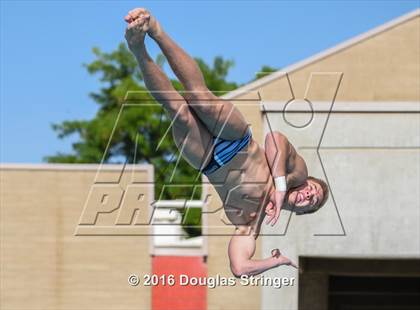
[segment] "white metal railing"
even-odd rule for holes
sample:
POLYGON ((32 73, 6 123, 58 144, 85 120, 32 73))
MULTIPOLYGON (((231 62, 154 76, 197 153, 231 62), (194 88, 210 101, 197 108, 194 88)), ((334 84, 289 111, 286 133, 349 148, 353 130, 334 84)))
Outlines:
POLYGON ((175 250, 181 254, 183 249, 195 251, 202 249, 204 241, 202 236, 190 238, 186 238, 187 235, 182 228, 181 223, 182 217, 180 209, 187 208, 202 208, 205 202, 198 200, 160 200, 155 202, 152 204, 154 211, 152 224, 153 230, 153 251, 154 253, 158 251, 159 253, 172 252, 175 250))
POLYGON ((202 208, 204 204, 204 202, 200 200, 159 200, 152 204, 158 208, 167 208, 180 209, 186 207, 202 208))

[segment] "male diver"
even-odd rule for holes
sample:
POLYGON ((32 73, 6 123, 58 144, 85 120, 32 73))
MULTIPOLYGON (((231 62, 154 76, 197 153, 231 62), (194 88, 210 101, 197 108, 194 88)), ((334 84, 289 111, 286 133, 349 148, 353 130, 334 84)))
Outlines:
POLYGON ((128 24, 125 35, 129 48, 138 61, 146 86, 157 101, 164 107, 172 121, 172 130, 174 141, 188 163, 206 175, 215 188, 223 203, 226 216, 236 228, 228 247, 231 271, 237 277, 244 275, 257 275, 269 269, 282 265, 297 266, 277 249, 273 249, 269 258, 257 260, 252 258, 261 224, 267 215, 266 224, 276 225, 282 208, 301 214, 314 212, 324 205, 328 197, 328 187, 324 181, 309 176, 305 162, 285 136, 279 132, 268 133, 265 139, 265 148, 260 147, 253 138, 248 124, 241 113, 231 102, 219 98, 207 89, 202 73, 194 60, 168 36, 154 16, 142 7, 129 11, 125 19, 128 24), (175 90, 168 78, 148 54, 144 41, 147 34, 156 42, 167 59, 171 68, 186 90, 182 95, 175 90))

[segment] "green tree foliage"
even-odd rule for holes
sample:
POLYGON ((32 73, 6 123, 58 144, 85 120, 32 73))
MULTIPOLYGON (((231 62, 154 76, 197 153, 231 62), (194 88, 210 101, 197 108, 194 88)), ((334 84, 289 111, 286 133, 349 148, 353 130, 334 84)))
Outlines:
MULTIPOLYGON (((45 157, 45 161, 57 163, 95 163, 106 162, 149 163, 154 164, 156 197, 163 199, 172 199, 191 196, 193 187, 180 185, 200 183, 198 172, 181 159, 172 180, 172 172, 178 159, 179 153, 173 142, 170 132, 166 139, 161 140, 170 125, 170 121, 164 111, 145 88, 143 78, 135 59, 123 42, 116 50, 109 53, 104 52, 97 48, 92 48, 96 60, 84 66, 90 74, 98 76, 102 87, 89 95, 98 106, 98 110, 94 118, 87 120, 69 120, 52 126, 60 139, 76 134, 79 140, 72 145, 73 150, 71 154, 58 153, 52 156, 45 157), (161 197, 162 184, 179 184, 163 192, 161 197), (133 96, 126 96, 129 90, 133 96)), ((216 56, 211 67, 200 59, 196 59, 205 79, 209 89, 220 95, 238 87, 236 83, 226 81, 226 77, 234 62, 216 56)), ((162 67, 166 59, 160 54, 155 61, 162 67)), ((175 89, 182 90, 182 85, 178 81, 172 80, 175 89)), ((196 190, 194 194, 195 199, 200 197, 200 190, 196 190)))
POLYGON ((263 65, 260 70, 261 71, 257 72, 256 77, 253 79, 255 80, 259 79, 268 75, 274 72, 278 71, 278 69, 265 65, 263 65))

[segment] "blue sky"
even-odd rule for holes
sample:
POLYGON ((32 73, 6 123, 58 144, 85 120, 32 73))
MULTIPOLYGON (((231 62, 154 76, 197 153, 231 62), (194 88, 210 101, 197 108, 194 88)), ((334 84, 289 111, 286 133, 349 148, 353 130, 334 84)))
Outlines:
MULTIPOLYGON (((87 95, 100 87, 96 77, 88 74, 82 64, 94 60, 91 50, 95 45, 105 51, 112 51, 124 38, 125 25, 123 17, 129 9, 140 6, 148 8, 161 22, 168 33, 193 56, 200 57, 209 62, 219 55, 236 62, 229 75, 229 80, 243 83, 250 80, 263 64, 281 68, 305 58, 417 8, 418 1, 219 1, 1 1, 0 84, 0 162, 39 163, 44 156, 62 152, 70 152, 73 139, 59 140, 51 128, 51 124, 67 120, 93 118, 98 107, 87 95)), ((151 53, 154 57, 158 52, 156 46, 149 41, 151 53)))

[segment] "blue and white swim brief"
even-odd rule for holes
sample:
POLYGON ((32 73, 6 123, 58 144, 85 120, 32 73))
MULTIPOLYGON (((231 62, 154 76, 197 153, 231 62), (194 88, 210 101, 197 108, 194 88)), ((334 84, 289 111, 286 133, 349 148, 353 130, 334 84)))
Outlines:
POLYGON ((225 140, 217 137, 213 137, 213 143, 215 146, 213 151, 213 155, 211 160, 208 164, 202 171, 205 175, 208 175, 225 165, 239 152, 248 144, 252 136, 252 132, 249 126, 244 137, 236 140, 225 140))

